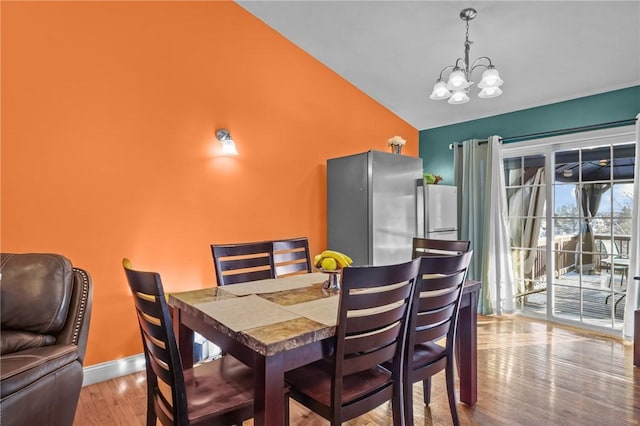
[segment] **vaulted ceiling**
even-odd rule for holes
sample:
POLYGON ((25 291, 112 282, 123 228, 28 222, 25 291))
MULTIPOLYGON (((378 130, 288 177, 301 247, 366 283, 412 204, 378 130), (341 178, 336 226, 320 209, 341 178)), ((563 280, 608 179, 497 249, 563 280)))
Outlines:
MULTIPOLYGON (((640 84, 640 1, 467 1, 265 1, 237 1, 241 6, 367 94, 420 130, 499 114, 623 88, 640 84), (432 88, 441 70, 464 55, 465 23, 458 16, 465 7, 474 7, 479 14, 470 23, 471 61, 481 56, 490 56, 504 81, 502 97, 480 100, 477 87, 472 87, 468 104, 455 105, 429 99, 432 88)), ((475 70, 473 80, 479 81, 483 70, 475 70)))

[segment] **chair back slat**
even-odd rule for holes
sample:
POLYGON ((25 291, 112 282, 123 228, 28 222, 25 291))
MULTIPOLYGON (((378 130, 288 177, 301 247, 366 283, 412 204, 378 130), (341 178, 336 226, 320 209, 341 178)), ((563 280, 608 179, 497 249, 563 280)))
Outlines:
POLYGON ((450 321, 455 309, 455 303, 445 307, 437 310, 429 311, 424 311, 419 314, 416 319, 416 330, 424 327, 433 327, 438 324, 450 321))
POLYGON ((278 240, 273 242, 275 273, 276 278, 295 274, 312 272, 312 268, 308 240, 306 237, 300 237, 284 240, 278 240))
POLYGON ((154 373, 160 381, 164 383, 168 387, 173 387, 175 383, 174 382, 174 378, 172 372, 168 367, 168 364, 164 363, 161 358, 162 357, 152 356, 150 359, 151 367, 154 373))
POLYGON ((460 254, 469 251, 470 247, 470 241, 462 240, 441 240, 424 238, 414 237, 412 243, 412 248, 413 258, 421 256, 449 254, 460 254))
POLYGON ((136 308, 138 312, 142 312, 146 315, 158 319, 158 325, 160 324, 160 320, 162 313, 161 309, 156 302, 154 297, 150 298, 143 293, 138 293, 134 295, 134 301, 136 308))
POLYGON ((394 340, 394 343, 381 347, 371 352, 361 353, 357 355, 343 360, 342 371, 342 375, 346 376, 370 369, 393 358, 396 353, 398 346, 398 342, 394 340))
POLYGON ((155 412, 161 424, 166 425, 175 424, 179 424, 174 419, 172 409, 169 400, 159 395, 154 401, 154 406, 155 412))
MULTIPOLYGON (((448 289, 456 286, 457 282, 466 275, 466 271, 456 271, 456 272, 445 274, 425 274, 421 277, 423 281, 429 281, 429 290, 437 290, 448 289)), ((448 263, 445 262, 452 262, 452 260, 445 257, 443 261, 442 269, 448 268, 448 263)))
POLYGON ((359 337, 348 338, 345 344, 345 353, 361 353, 367 350, 372 346, 377 347, 382 347, 390 344, 396 341, 397 337, 397 334, 402 327, 402 323, 398 322, 387 329, 371 335, 366 334, 359 337), (373 338, 373 344, 371 341, 373 338))
POLYGON ((393 286, 393 284, 378 288, 367 289, 366 291, 358 290, 354 291, 349 299, 344 303, 348 303, 347 309, 354 310, 366 309, 372 307, 381 307, 390 303, 387 301, 398 301, 409 297, 411 289, 403 283, 399 283, 393 286))
POLYGON ((269 241, 255 242, 232 244, 215 244, 211 245, 212 254, 214 262, 214 267, 218 285, 226 285, 272 278, 275 278, 275 274, 273 252, 273 244, 270 240, 269 241))
POLYGON ((397 321, 401 321, 405 315, 405 307, 399 303, 392 304, 394 305, 381 306, 381 312, 371 312, 366 315, 350 317, 346 329, 346 334, 348 337, 360 333, 367 333, 382 329, 391 325, 397 321))
MULTIPOLYGON (((152 340, 145 336, 146 347, 152 358, 164 371, 168 371, 171 362, 170 355, 167 350, 163 347, 159 345, 152 340)), ((172 378, 168 378, 164 376, 162 371, 155 371, 158 376, 162 376, 162 380, 166 383, 174 383, 174 380, 172 378)))
POLYGON ((444 307, 448 305, 453 304, 457 302, 458 294, 457 288, 452 291, 440 292, 436 295, 425 295, 424 292, 419 301, 419 307, 418 309, 420 312, 428 310, 433 310, 439 307, 444 307))
POLYGON ((247 282, 274 278, 272 270, 268 270, 246 271, 246 270, 238 273, 225 275, 222 281, 218 281, 219 285, 228 285, 247 282))
POLYGON ((254 257, 243 256, 236 258, 231 257, 221 258, 221 269, 223 272, 247 270, 268 270, 271 266, 271 262, 268 256, 268 253, 256 253, 254 257))
POLYGON ((277 266, 276 273, 276 278, 284 277, 294 275, 300 274, 309 273, 305 267, 299 266, 303 263, 291 263, 287 264, 282 264, 277 266))
POLYGON ((423 343, 435 341, 440 340, 444 337, 446 337, 450 330, 451 325, 451 321, 446 321, 435 326, 427 328, 417 329, 415 331, 416 336, 415 340, 418 342, 423 343))

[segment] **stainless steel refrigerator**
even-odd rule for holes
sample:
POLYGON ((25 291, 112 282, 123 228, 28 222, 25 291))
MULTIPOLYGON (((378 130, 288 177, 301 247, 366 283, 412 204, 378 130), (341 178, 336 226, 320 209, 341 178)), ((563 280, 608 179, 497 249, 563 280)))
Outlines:
POLYGON ((458 233, 457 229, 458 217, 457 207, 458 201, 457 190, 457 186, 439 185, 432 185, 424 184, 423 207, 418 217, 420 231, 417 235, 420 237, 443 240, 454 240, 458 239, 458 233))
POLYGON ((372 150, 367 152, 327 160, 328 249, 344 252, 354 260, 354 265, 381 265, 404 262, 411 259, 412 238, 418 235, 418 212, 422 207, 422 187, 417 184, 423 180, 422 159, 372 150))

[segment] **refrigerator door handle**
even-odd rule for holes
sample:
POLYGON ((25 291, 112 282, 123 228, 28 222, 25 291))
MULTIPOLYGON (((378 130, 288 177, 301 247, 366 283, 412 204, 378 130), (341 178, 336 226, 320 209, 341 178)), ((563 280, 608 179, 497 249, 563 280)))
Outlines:
POLYGON ((416 190, 416 230, 415 235, 420 238, 425 238, 425 202, 424 183, 424 179, 417 179, 416 190))

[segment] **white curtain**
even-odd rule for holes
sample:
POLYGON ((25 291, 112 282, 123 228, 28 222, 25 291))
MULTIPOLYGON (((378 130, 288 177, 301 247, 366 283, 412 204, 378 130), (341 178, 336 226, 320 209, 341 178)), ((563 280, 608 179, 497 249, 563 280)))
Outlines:
MULTIPOLYGON (((534 250, 538 245, 541 224, 543 220, 543 215, 546 197, 544 192, 545 176, 543 167, 539 167, 529 179, 508 198, 508 203, 510 216, 515 217, 509 221, 510 235, 514 246, 522 247, 529 250, 525 252, 523 262, 523 273, 529 273, 532 271, 536 257, 536 251, 534 250)), ((521 170, 517 170, 519 176, 521 170)))
POLYGON ((625 305, 623 329, 623 335, 625 339, 632 340, 634 335, 634 311, 640 308, 640 300, 639 281, 632 279, 640 275, 640 224, 638 219, 640 216, 640 170, 640 114, 636 115, 636 136, 635 157, 633 205, 632 217, 637 219, 632 221, 632 225, 629 254, 629 263, 628 280, 625 305))
POLYGON ((511 256, 508 237, 508 221, 504 171, 502 164, 500 138, 492 135, 487 144, 475 139, 463 142, 461 148, 455 151, 454 156, 455 178, 459 196, 460 238, 471 240, 471 248, 475 251, 468 273, 469 278, 482 281, 482 289, 479 302, 479 311, 483 314, 499 314, 513 311, 514 283, 511 256))
MULTIPOLYGON (((512 194, 508 195, 509 229, 512 246, 520 247, 512 260, 515 264, 514 271, 518 271, 523 276, 535 279, 534 270, 535 262, 538 256, 538 245, 541 225, 543 218, 546 198, 544 189, 545 181, 544 167, 538 167, 534 172, 522 173, 521 169, 510 170, 510 185, 521 185, 521 180, 525 180, 524 185, 515 190, 512 194)), ((531 290, 533 290, 533 282, 528 282, 526 288, 523 280, 519 280, 515 290, 516 294, 531 290)))

